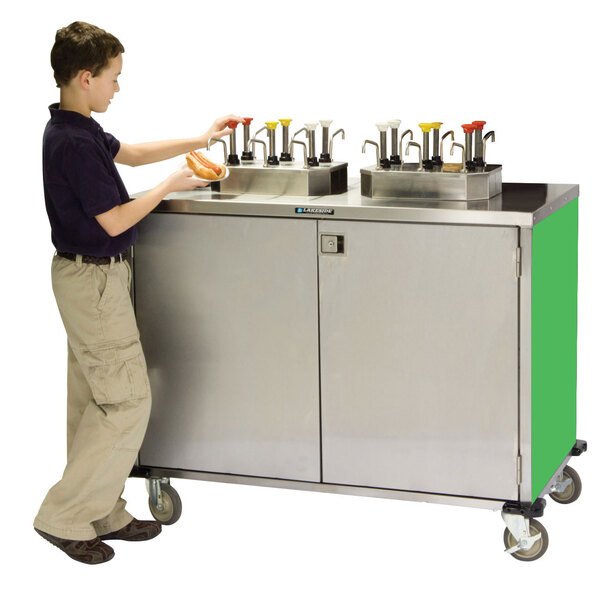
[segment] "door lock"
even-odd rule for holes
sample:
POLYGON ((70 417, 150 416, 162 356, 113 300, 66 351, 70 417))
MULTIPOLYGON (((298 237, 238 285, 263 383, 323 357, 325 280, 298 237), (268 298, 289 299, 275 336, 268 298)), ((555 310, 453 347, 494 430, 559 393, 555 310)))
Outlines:
POLYGON ((336 254, 345 254, 345 240, 344 235, 334 234, 321 234, 321 253, 336 254))

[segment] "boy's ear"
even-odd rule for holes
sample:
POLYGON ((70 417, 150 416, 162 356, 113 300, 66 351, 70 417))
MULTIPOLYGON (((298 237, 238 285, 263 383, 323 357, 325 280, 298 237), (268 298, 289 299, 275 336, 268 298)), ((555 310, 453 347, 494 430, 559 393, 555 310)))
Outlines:
POLYGON ((78 81, 80 85, 83 89, 88 90, 90 86, 90 81, 92 77, 91 71, 87 70, 81 70, 77 76, 78 81))

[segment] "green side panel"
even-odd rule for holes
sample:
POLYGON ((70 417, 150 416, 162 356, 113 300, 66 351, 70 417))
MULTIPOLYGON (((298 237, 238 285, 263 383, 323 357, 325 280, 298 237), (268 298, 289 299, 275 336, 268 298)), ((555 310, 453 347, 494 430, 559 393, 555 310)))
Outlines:
POLYGON ((532 271, 532 340, 531 382, 532 388, 531 409, 532 431, 532 502, 536 499, 576 442, 577 316, 578 230, 578 199, 575 199, 533 228, 532 271))

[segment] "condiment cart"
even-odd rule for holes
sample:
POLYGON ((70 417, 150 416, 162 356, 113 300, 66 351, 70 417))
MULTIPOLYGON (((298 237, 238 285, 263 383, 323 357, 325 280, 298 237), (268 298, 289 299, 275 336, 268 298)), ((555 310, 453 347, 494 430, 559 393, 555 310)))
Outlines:
POLYGON ((546 494, 562 504, 574 501, 581 491, 580 478, 567 463, 586 449, 586 442, 576 440, 576 362, 578 185, 504 183, 494 198, 475 202, 386 199, 364 196, 359 181, 351 179, 345 193, 326 196, 253 195, 203 189, 169 195, 141 224, 134 254, 134 301, 153 394, 153 410, 134 474, 148 479, 151 511, 165 524, 177 521, 182 505, 168 478, 177 477, 480 507, 503 511, 506 550, 521 561, 539 559, 548 545, 547 531, 534 517, 542 516, 546 494))

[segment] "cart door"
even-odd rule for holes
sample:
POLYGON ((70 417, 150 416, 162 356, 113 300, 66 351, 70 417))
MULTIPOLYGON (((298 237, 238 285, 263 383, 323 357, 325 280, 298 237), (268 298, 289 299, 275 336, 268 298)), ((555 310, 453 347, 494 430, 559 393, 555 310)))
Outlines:
POLYGON ((154 404, 147 433, 140 454, 140 465, 177 469, 314 481, 320 480, 317 287, 316 222, 286 219, 189 214, 153 213, 141 223, 135 254, 135 303, 142 343, 147 360, 154 404))
POLYGON ((518 244, 517 228, 393 223, 321 221, 319 228, 319 264, 321 349, 323 482, 500 499, 517 499, 516 461, 518 450, 518 282, 515 265, 515 250, 518 244))

